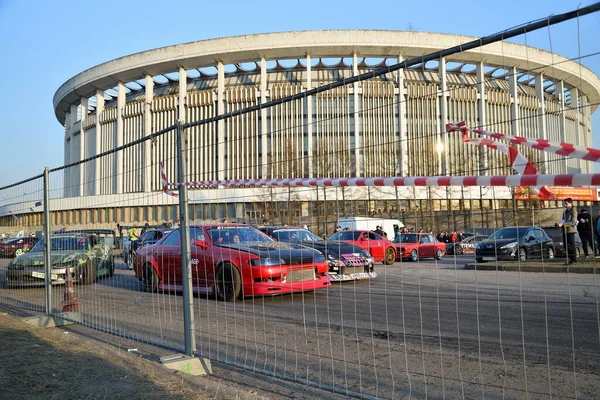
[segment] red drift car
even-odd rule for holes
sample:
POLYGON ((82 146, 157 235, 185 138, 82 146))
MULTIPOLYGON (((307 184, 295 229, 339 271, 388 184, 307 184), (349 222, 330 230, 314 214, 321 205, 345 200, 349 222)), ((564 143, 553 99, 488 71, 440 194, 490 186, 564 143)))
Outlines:
MULTIPOLYGON (((218 300, 230 301, 248 296, 254 296, 309 291, 328 287, 332 284, 327 276, 328 266, 324 256, 318 251, 293 244, 277 242, 251 226, 231 224, 190 226, 192 282, 194 292, 215 294, 218 300)), ((137 250, 133 268, 136 275, 142 282, 146 291, 168 290, 181 291, 183 287, 181 267, 181 231, 176 229, 166 235, 156 244, 145 246, 137 250)))

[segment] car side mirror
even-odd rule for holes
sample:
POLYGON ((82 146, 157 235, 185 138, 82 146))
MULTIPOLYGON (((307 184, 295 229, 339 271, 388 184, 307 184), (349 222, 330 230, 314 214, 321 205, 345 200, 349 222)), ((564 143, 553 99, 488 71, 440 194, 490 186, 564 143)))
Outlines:
POLYGON ((206 240, 196 240, 194 243, 195 246, 200 248, 203 250, 207 250, 208 248, 208 244, 206 240))

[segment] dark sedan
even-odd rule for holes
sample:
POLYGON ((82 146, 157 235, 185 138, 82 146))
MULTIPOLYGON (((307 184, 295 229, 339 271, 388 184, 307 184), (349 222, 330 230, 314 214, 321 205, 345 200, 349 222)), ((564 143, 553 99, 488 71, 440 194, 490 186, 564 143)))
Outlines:
MULTIPOLYGON (((219 301, 230 301, 248 296, 256 296, 311 291, 329 287, 331 282, 327 275, 328 266, 323 255, 318 251, 295 244, 277 242, 255 228, 250 226, 233 224, 215 224, 190 226, 192 282, 192 290, 197 293, 214 294, 219 301)), ((135 275, 142 281, 144 289, 148 291, 166 290, 181 291, 183 287, 183 279, 181 267, 181 229, 176 229, 165 235, 157 244, 138 248, 134 262, 135 275)))
POLYGON ((486 240, 482 241, 476 245, 475 250, 476 261, 481 262, 501 260, 517 260, 524 261, 530 259, 553 259, 555 255, 555 248, 552 240, 542 228, 531 226, 523 226, 519 227, 508 227, 500 229, 494 233, 486 240))
POLYGON ((446 243, 446 254, 451 255, 472 254, 475 252, 475 248, 478 243, 484 240, 488 239, 488 236, 475 234, 467 237, 460 242, 450 243, 446 243))
POLYGON ((327 240, 323 240, 308 230, 294 227, 286 227, 266 226, 259 229, 277 241, 300 244, 317 250, 324 254, 329 265, 328 275, 332 281, 346 281, 372 278, 378 276, 374 269, 374 259, 369 252, 358 246, 341 241, 327 240))

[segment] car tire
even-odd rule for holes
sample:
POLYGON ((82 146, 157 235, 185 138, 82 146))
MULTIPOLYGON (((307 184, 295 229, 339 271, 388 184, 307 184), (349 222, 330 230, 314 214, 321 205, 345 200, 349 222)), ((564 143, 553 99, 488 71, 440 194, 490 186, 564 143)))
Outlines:
POLYGON ((15 257, 17 257, 23 254, 24 253, 23 249, 16 249, 15 253, 15 257))
POLYGON ((127 264, 128 269, 133 270, 134 258, 134 254, 132 253, 133 254, 129 254, 126 260, 126 266, 127 264))
POLYGON ((386 249, 384 257, 384 261, 383 261, 385 265, 390 265, 394 263, 396 259, 396 254, 395 250, 391 247, 390 247, 386 249))
POLYGON ((416 262, 419 260, 418 251, 416 249, 412 249, 410 253, 410 260, 414 262, 416 262))
POLYGON ((81 283, 84 285, 88 285, 93 284, 96 280, 96 266, 93 262, 92 260, 88 259, 85 264, 80 268, 82 268, 80 272, 81 279, 81 283))
POLYGON ((435 259, 437 260, 441 260, 443 255, 441 249, 437 249, 435 255, 435 259))
POLYGON ((526 261, 528 258, 527 252, 525 248, 519 248, 518 253, 518 260, 521 261, 526 261))
POLYGON ((217 300, 227 302, 232 301, 238 298, 241 298, 241 277, 237 268, 229 263, 218 265, 215 272, 214 283, 214 289, 217 300))
POLYGON ((550 259, 550 260, 555 258, 555 253, 553 248, 551 247, 549 247, 548 250, 548 254, 547 258, 550 259))
POLYGON ((462 255, 463 253, 462 247, 460 246, 456 246, 454 249, 454 254, 457 255, 462 255))
POLYGON ((158 291, 159 284, 160 280, 156 271, 151 264, 146 264, 142 271, 143 276, 142 277, 142 282, 144 291, 152 293, 158 291))

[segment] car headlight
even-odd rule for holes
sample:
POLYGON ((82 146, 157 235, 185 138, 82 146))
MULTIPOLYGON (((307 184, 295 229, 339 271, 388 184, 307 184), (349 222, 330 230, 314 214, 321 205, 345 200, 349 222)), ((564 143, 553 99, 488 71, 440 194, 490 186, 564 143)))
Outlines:
POLYGON ((518 243, 516 242, 512 242, 510 243, 505 245, 500 248, 503 249, 513 249, 517 247, 518 245, 518 243))
POLYGON ((280 259, 272 258, 261 258, 257 259, 253 259, 249 261, 252 266, 276 266, 283 265, 284 261, 280 259))
POLYGON ((480 250, 481 249, 481 245, 478 243, 477 245, 476 243, 475 249, 480 250))
POLYGON ((328 254, 327 257, 329 260, 336 260, 336 259, 332 254, 328 254))

